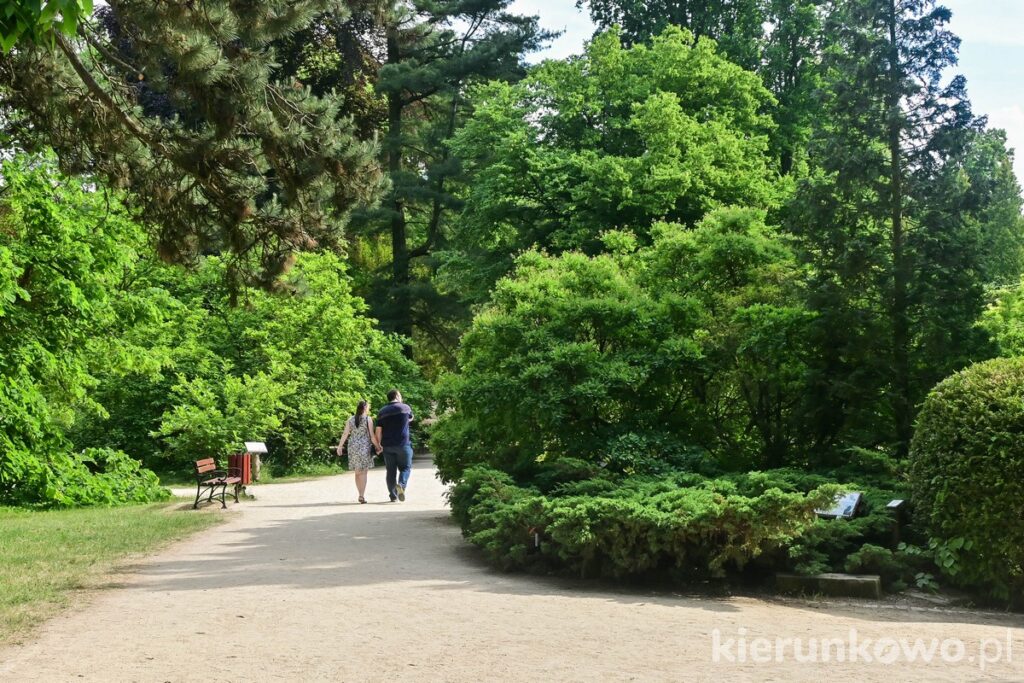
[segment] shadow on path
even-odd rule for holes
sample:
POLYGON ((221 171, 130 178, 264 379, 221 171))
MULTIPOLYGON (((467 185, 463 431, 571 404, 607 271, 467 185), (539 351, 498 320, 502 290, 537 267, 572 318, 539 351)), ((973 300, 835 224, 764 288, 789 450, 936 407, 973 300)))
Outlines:
MULTIPOLYGON (((725 613, 741 611, 743 605, 732 598, 650 588, 499 572, 487 566, 478 550, 465 542, 446 509, 432 504, 432 495, 440 496, 442 485, 429 479, 432 464, 419 460, 409 503, 333 501, 271 502, 255 504, 249 513, 261 515, 262 523, 221 530, 223 538, 206 553, 140 567, 147 590, 172 591, 213 590, 246 587, 256 590, 270 586, 301 590, 327 588, 380 586, 382 590, 399 582, 416 582, 418 590, 543 596, 548 595, 597 599, 632 605, 657 604, 725 613), (427 502, 415 497, 423 492, 427 502)), ((802 599, 757 597, 770 604, 858 620, 989 624, 1005 621, 998 614, 957 610, 908 609, 884 603, 840 603, 802 599)), ((1020 620, 1005 618, 1007 625, 1019 625, 1020 620)), ((301 487, 305 482, 277 485, 301 487)), ((343 485, 336 494, 348 495, 343 485)), ((376 482, 371 478, 370 491, 376 482)))

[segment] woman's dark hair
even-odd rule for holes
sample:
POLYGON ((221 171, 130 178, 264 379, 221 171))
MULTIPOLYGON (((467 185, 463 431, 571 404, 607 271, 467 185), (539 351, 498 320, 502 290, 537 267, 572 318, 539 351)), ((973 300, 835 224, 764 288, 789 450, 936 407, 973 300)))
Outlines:
POLYGON ((361 400, 358 404, 356 410, 355 416, 353 421, 355 425, 359 424, 361 418, 366 414, 367 402, 366 400, 361 400))

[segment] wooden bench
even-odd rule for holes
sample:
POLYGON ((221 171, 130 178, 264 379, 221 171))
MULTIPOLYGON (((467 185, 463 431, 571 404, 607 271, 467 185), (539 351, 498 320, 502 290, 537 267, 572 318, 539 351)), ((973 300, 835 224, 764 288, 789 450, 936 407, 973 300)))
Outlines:
POLYGON ((225 470, 218 469, 215 460, 211 458, 199 460, 194 463, 197 486, 197 491, 193 509, 197 509, 204 490, 209 490, 207 502, 212 502, 217 496, 217 490, 220 489, 219 498, 222 504, 222 508, 226 508, 226 492, 229 485, 233 487, 234 502, 239 503, 238 493, 242 483, 241 472, 236 468, 229 468, 225 470))

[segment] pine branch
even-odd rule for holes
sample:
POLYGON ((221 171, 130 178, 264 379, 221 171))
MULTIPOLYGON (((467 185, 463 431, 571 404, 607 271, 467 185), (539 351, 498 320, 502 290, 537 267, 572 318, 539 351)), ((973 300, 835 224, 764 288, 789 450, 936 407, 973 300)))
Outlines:
POLYGON ((134 72, 141 78, 143 75, 141 71, 123 60, 111 51, 99 41, 95 37, 91 32, 86 29, 84 24, 78 25, 78 34, 82 37, 95 49, 99 52, 108 60, 119 66, 127 72, 134 72))
POLYGON ((81 62, 70 44, 62 33, 55 32, 56 41, 72 67, 88 90, 141 142, 152 147, 156 147, 158 143, 143 127, 123 110, 110 94, 105 91, 81 62))

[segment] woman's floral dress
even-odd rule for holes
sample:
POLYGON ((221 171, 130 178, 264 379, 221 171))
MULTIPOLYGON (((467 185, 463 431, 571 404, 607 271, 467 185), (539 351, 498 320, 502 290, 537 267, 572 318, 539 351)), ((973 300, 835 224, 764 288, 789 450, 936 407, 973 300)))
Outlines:
POLYGON ((348 419, 348 426, 351 430, 347 446, 349 470, 364 470, 373 468, 374 464, 371 439, 369 431, 369 421, 367 416, 362 416, 357 426, 354 416, 348 419))

